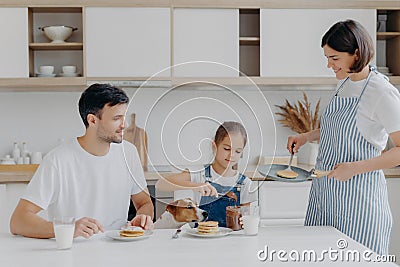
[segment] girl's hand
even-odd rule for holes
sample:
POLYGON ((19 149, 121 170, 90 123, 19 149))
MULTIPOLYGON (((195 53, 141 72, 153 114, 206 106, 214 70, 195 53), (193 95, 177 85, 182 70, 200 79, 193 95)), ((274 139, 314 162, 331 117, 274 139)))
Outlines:
POLYGON ((357 169, 354 163, 352 162, 346 162, 344 163, 340 163, 335 166, 333 171, 327 176, 329 178, 333 178, 339 181, 346 181, 350 179, 354 176, 358 174, 357 169))
POLYGON ((201 185, 194 190, 200 192, 202 196, 213 196, 217 197, 218 195, 218 193, 216 189, 211 184, 207 183, 202 183, 204 184, 199 184, 201 185))
POLYGON ((301 134, 293 136, 289 136, 288 138, 287 147, 288 150, 291 154, 296 153, 297 153, 301 146, 305 144, 307 142, 307 138, 306 133, 305 134, 301 134), (293 152, 292 150, 292 146, 294 145, 293 152))

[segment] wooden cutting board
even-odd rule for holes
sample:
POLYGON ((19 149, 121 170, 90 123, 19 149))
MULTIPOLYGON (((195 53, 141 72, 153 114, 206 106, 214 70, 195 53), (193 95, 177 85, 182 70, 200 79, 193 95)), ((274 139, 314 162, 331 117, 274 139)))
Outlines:
POLYGON ((148 146, 147 135, 144 129, 137 127, 135 121, 135 113, 131 113, 131 125, 127 128, 125 129, 124 134, 124 140, 130 142, 136 146, 141 162, 144 171, 147 171, 148 152, 148 146))

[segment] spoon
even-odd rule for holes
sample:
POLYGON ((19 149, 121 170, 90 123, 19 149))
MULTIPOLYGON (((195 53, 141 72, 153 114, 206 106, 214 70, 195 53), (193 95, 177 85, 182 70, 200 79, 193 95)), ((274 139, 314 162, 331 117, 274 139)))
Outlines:
POLYGON ((180 233, 181 233, 182 229, 181 231, 181 226, 180 229, 179 227, 173 235, 172 234, 172 239, 177 239, 178 238, 180 233))

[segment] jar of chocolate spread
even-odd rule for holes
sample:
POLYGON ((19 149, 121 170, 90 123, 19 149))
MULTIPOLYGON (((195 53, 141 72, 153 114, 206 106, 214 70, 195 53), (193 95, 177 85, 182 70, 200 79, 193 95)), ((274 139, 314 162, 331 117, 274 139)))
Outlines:
POLYGON ((239 222, 240 216, 241 218, 240 207, 238 206, 230 206, 226 207, 226 223, 228 228, 230 228, 235 231, 240 230, 241 230, 241 226, 239 222))

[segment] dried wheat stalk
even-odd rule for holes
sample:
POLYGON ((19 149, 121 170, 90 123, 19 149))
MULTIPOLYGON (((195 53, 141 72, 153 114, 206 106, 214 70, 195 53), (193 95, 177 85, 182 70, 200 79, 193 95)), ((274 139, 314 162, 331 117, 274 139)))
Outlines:
POLYGON ((287 99, 286 101, 286 105, 281 106, 275 105, 282 111, 275 114, 282 116, 284 118, 277 121, 281 122, 280 123, 298 133, 304 133, 316 129, 320 128, 320 122, 318 116, 320 104, 320 100, 318 100, 314 113, 311 109, 311 105, 308 100, 307 95, 303 92, 304 101, 297 101, 298 105, 291 105, 287 99))

